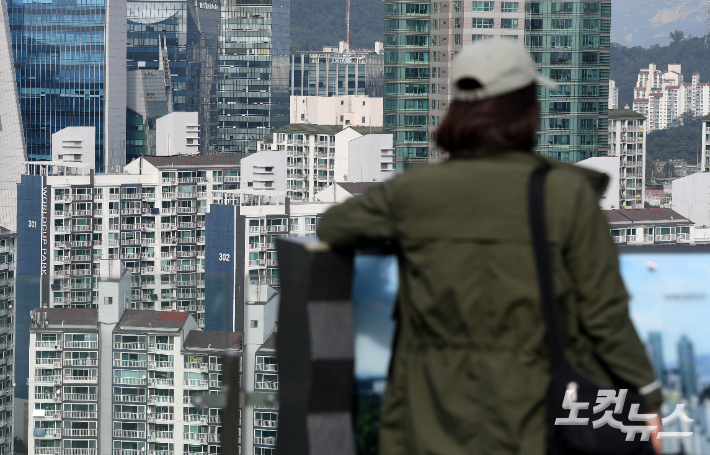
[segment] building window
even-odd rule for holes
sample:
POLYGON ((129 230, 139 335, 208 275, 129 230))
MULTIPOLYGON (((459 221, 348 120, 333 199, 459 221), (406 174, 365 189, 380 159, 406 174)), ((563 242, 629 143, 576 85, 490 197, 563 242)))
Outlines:
POLYGON ((456 34, 455 36, 454 34, 454 44, 457 45, 461 45, 461 36, 460 34, 456 34))
POLYGON ((362 124, 366 123, 366 121, 365 117, 362 117, 362 122, 360 123, 364 123, 362 124))
POLYGON ((513 13, 517 13, 519 8, 519 3, 517 2, 502 2, 501 8, 501 12, 513 13))
POLYGON ((251 320, 250 323, 250 327, 253 328, 258 328, 258 320, 251 320))
POLYGON ((518 36, 516 35, 502 35, 501 37, 505 39, 508 39, 513 41, 516 42, 518 41, 518 36))
POLYGON ((461 28, 461 19, 459 18, 455 18, 454 21, 454 28, 457 29, 461 28))
POLYGON ((460 12, 461 10, 461 1, 455 1, 454 4, 454 12, 460 12))
POLYGON ((472 35, 472 40, 473 42, 482 40, 489 39, 493 38, 493 35, 482 35, 478 34, 480 35, 472 35))
POLYGON ((494 2, 492 1, 476 1, 472 2, 472 4, 473 8, 471 9, 475 12, 492 12, 494 9, 494 2))
POLYGON ((492 29, 494 26, 494 19, 484 18, 473 18, 472 23, 472 28, 492 29))
POLYGON ((504 29, 517 29, 518 27, 518 19, 501 19, 501 28, 504 29))

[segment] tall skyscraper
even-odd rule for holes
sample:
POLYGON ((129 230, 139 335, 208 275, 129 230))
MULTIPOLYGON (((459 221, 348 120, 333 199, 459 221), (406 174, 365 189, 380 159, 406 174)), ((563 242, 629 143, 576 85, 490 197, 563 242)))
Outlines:
POLYGON ((607 125, 608 116, 611 9, 611 0, 592 1, 548 2, 527 2, 525 6, 525 42, 539 71, 559 83, 559 88, 554 91, 539 86, 538 93, 541 110, 541 118, 536 150, 543 156, 564 161, 575 162, 594 156, 607 155, 608 145, 607 125))
POLYGON ((697 394, 697 377, 693 344, 684 334, 678 342, 678 355, 679 371, 681 382, 681 391, 684 397, 688 399, 697 394))
POLYGON ((289 65, 290 43, 290 0, 223 0, 221 7, 221 24, 219 42, 219 96, 217 149, 218 153, 246 155, 257 151, 257 140, 289 122, 289 65))
POLYGON ((445 2, 432 2, 431 29, 431 92, 429 98, 430 105, 429 128, 431 147, 430 154, 431 158, 438 158, 440 153, 434 142, 436 129, 445 116, 452 98, 450 75, 450 68, 457 55, 464 45, 469 45, 477 41, 489 39, 507 39, 519 42, 522 47, 524 40, 524 2, 492 1, 454 1, 449 4, 445 2), (464 34, 464 30, 472 32, 464 34))
POLYGON ((665 372, 665 366, 662 345, 662 336, 660 332, 651 332, 648 337, 647 350, 656 378, 661 382, 663 386, 667 386, 667 380, 665 372))
POLYGON ((74 0, 52 0, 40 3, 30 3, 17 0, 11 0, 8 4, 15 70, 27 148, 28 160, 51 160, 51 134, 68 126, 94 126, 96 130, 96 171, 101 172, 125 164, 126 114, 126 0, 93 0, 89 2, 78 2, 74 0))
POLYGON ((128 68, 127 157, 128 162, 139 156, 155 154, 156 119, 172 112, 199 112, 199 151, 203 153, 215 152, 216 143, 216 127, 218 75, 218 47, 220 4, 218 0, 202 0, 198 2, 184 0, 171 2, 149 1, 128 1, 128 36, 127 59, 128 68))
POLYGON ((384 73, 384 132, 393 134, 395 153, 395 165, 397 169, 405 169, 417 163, 426 163, 429 156, 429 142, 428 121, 430 105, 430 39, 432 5, 440 5, 426 1, 403 1, 385 0, 385 35, 384 50, 385 54, 384 73))

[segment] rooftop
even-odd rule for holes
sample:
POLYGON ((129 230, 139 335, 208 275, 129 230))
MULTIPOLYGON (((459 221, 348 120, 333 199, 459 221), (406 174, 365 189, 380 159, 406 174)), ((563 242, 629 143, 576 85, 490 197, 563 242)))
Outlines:
POLYGON ((645 116, 634 111, 630 109, 609 109, 609 119, 645 119, 645 116))
POLYGON ((361 194, 370 188, 377 186, 382 182, 337 182, 335 183, 344 189, 344 190, 353 195, 357 195, 361 194))
MULTIPOLYGON (((302 123, 304 124, 289 124, 275 131, 274 133, 282 133, 286 134, 290 133, 305 134, 311 134, 334 135, 344 130, 343 125, 319 125, 302 123)), ((372 134, 383 134, 383 127, 366 127, 350 126, 348 127, 363 135, 372 134)))
POLYGON ((32 315, 32 328, 36 329, 45 328, 43 329, 74 328, 97 329, 98 323, 98 309, 59 308, 34 308, 32 315))
POLYGON ((156 167, 184 167, 217 166, 227 167, 240 165, 239 164, 243 156, 239 155, 195 155, 191 156, 143 156, 144 159, 156 167))
POLYGON ((276 343, 277 333, 275 330, 266 341, 262 345, 257 351, 258 353, 261 352, 275 352, 276 348, 276 343))
POLYGON ((692 224, 692 222, 673 210, 664 208, 652 208, 648 209, 623 209, 604 211, 607 220, 611 225, 618 224, 657 224, 662 222, 666 222, 676 224, 692 224))
POLYGON ((185 349, 209 349, 221 351, 232 349, 243 350, 243 334, 239 332, 215 331, 205 331, 191 330, 185 340, 184 345, 185 349))
POLYGON ((168 330, 177 330, 182 329, 190 314, 186 312, 170 312, 147 310, 134 310, 130 309, 125 311, 118 325, 118 330, 145 329, 149 330, 154 329, 161 331, 168 330))

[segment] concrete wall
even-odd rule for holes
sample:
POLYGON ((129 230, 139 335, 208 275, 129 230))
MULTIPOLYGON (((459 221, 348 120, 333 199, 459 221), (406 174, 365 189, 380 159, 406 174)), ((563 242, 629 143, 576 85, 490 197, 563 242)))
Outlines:
POLYGON ((286 191, 287 181, 287 151, 280 151, 264 150, 248 156, 244 158, 240 161, 242 189, 271 189, 279 191, 286 191))
POLYGON ((17 208, 16 204, 17 188, 23 171, 22 162, 27 160, 26 153, 23 127, 16 84, 8 13, 6 0, 1 0, 0 5, 0 21, 3 25, 0 37, 0 81, 4 90, 3 95, 0 99, 0 166, 3 170, 0 174, 0 225, 13 231, 17 230, 17 208))
POLYGON ((605 192, 600 201, 600 207, 604 210, 618 209, 620 204, 619 193, 620 189, 619 180, 620 169, 619 164, 619 157, 594 157, 575 163, 576 165, 604 173, 609 176, 609 183, 605 192))
POLYGON ((364 95, 348 95, 331 97, 313 96, 291 96, 290 123, 304 123, 324 125, 376 126, 380 128, 383 124, 383 98, 371 98, 364 95))
POLYGON ((394 169, 393 138, 391 134, 370 134, 351 140, 348 145, 348 181, 355 182, 366 182, 383 181, 393 177, 395 173, 394 169))
POLYGON ((672 209, 692 221, 696 223, 696 226, 710 226, 710 172, 697 173, 677 180, 672 181, 672 209))
POLYGON ((85 126, 81 127, 67 127, 52 134, 52 161, 59 162, 65 162, 73 164, 84 164, 89 169, 95 169, 95 127, 91 126, 85 126))
POLYGON ((126 71, 127 25, 127 0, 107 0, 106 5, 105 68, 104 99, 104 154, 105 172, 124 166, 126 162, 126 122, 127 78, 126 71))
POLYGON ((174 112, 157 119, 156 124, 156 156, 182 155, 194 155, 198 154, 198 149, 199 125, 197 112, 174 112))

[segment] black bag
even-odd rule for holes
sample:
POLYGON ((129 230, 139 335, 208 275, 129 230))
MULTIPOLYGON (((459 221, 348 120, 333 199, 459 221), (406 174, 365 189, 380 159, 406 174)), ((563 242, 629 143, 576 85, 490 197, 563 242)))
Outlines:
MULTIPOLYGON (((608 411, 614 411, 615 403, 610 404, 604 411, 594 414, 592 410, 596 403, 597 395, 600 390, 613 390, 617 396, 621 389, 598 383, 580 374, 567 362, 564 353, 550 260, 545 222, 544 185, 549 166, 544 166, 534 170, 529 184, 528 199, 529 219, 543 311, 546 328, 546 334, 551 366, 551 378, 547 393, 547 455, 655 455, 651 441, 641 441, 641 434, 635 434, 633 441, 625 441, 627 434, 606 424, 594 430, 591 422, 599 419, 608 411), (568 389, 576 390, 576 403, 589 403, 588 408, 579 410, 576 417, 589 419, 585 425, 555 425, 556 418, 570 418, 570 410, 562 407, 565 394, 568 389)), ((643 413, 643 400, 637 389, 625 386, 626 398, 621 413, 612 414, 613 418, 625 426, 646 427, 645 421, 629 421, 630 406, 636 404, 640 405, 638 413, 643 413)))

